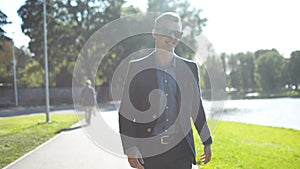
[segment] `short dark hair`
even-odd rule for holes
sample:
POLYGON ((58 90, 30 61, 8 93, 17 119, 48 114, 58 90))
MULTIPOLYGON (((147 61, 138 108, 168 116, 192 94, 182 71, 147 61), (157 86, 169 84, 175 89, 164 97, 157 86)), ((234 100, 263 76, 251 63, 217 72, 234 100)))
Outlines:
POLYGON ((154 28, 158 28, 161 25, 167 21, 169 21, 179 23, 181 24, 181 19, 179 15, 173 12, 168 12, 164 13, 160 15, 155 19, 154 28))

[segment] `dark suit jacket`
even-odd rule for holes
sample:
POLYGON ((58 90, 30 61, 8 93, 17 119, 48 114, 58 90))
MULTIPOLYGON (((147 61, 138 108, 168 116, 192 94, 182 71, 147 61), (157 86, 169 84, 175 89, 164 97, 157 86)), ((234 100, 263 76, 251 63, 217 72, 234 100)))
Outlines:
POLYGON ((85 86, 82 91, 81 94, 81 104, 84 106, 95 106, 97 103, 96 98, 95 91, 92 87, 86 86, 85 86))
MULTIPOLYGON (((160 115, 157 106, 153 106, 159 101, 152 92, 156 89, 159 89, 157 80, 157 76, 155 66, 155 54, 154 52, 149 55, 141 59, 135 60, 130 62, 123 90, 123 94, 119 111, 119 123, 120 131, 124 152, 132 147, 136 147, 140 149, 144 149, 138 142, 143 140, 143 138, 148 138, 152 136, 151 133, 157 121, 152 119, 153 115, 158 116, 160 115)), ((195 157, 195 151, 193 133, 191 129, 191 117, 200 136, 203 144, 211 144, 212 142, 211 135, 208 127, 206 121, 205 113, 202 104, 199 83, 198 69, 196 63, 177 56, 175 56, 176 68, 176 73, 177 91, 181 94, 177 94, 177 101, 180 105, 180 112, 178 116, 179 123, 183 133, 185 133, 185 138, 195 157)))

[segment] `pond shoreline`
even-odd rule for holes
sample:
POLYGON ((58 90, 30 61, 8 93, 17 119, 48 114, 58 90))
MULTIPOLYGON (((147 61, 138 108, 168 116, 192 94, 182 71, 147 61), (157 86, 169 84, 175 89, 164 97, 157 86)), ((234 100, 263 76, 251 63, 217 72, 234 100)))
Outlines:
POLYGON ((298 130, 300 130, 300 98, 273 98, 271 99, 265 98, 261 99, 248 99, 234 100, 214 101, 210 101, 204 100, 203 103, 209 119, 210 118, 225 121, 240 122, 248 124, 254 124, 266 126, 288 128, 298 130))
MULTIPOLYGON (((236 91, 226 92, 224 99, 231 100, 250 99, 262 99, 281 98, 300 98, 300 89, 296 90, 281 90, 263 91, 236 91)), ((203 98, 207 100, 211 100, 212 95, 212 91, 210 90, 203 90, 202 93, 203 98)))

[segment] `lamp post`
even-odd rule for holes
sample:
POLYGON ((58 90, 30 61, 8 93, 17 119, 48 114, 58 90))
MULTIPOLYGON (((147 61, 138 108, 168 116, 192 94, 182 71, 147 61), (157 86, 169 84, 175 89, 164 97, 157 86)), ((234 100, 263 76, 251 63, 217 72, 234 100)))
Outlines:
POLYGON ((49 90, 48 73, 48 61, 47 44, 47 31, 46 14, 47 16, 46 7, 46 0, 44 0, 43 3, 43 19, 44 25, 43 23, 44 29, 44 47, 45 63, 45 80, 46 102, 46 123, 48 123, 50 122, 50 118, 49 113, 50 115, 49 102, 49 90))
POLYGON ((13 65, 13 72, 14 82, 14 86, 15 102, 15 106, 18 106, 18 94, 17 85, 16 70, 16 63, 17 65, 15 57, 15 52, 14 41, 12 37, 12 53, 13 61, 12 59, 13 65))

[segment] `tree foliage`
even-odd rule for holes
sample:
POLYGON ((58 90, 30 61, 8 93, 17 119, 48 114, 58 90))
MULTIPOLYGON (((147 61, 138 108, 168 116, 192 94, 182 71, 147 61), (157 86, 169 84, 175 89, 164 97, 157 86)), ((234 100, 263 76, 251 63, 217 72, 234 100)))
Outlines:
POLYGON ((205 63, 201 68, 202 73, 201 74, 201 78, 200 80, 204 81, 201 83, 201 87, 206 90, 210 90, 214 84, 215 89, 220 89, 218 90, 224 89, 224 85, 221 84, 223 83, 211 84, 211 82, 220 82, 221 78, 219 77, 222 77, 224 73, 224 70, 222 66, 222 61, 220 57, 214 55, 212 56, 207 58, 206 62, 205 63))
MULTIPOLYGON (((49 0, 47 3, 47 19, 48 41, 49 70, 50 84, 52 86, 71 86, 74 66, 78 55, 83 46, 88 39, 94 32, 107 23, 120 17, 120 9, 124 1, 122 0, 117 1, 107 0, 49 0)), ((18 13, 23 20, 22 29, 25 35, 29 36, 30 39, 29 46, 30 51, 34 54, 35 59, 41 67, 44 67, 44 48, 43 29, 43 20, 42 16, 43 10, 41 1, 37 0, 27 0, 25 4, 18 10, 18 13)))
POLYGON ((274 51, 270 50, 272 51, 267 51, 263 54, 258 57, 256 65, 256 74, 257 74, 256 78, 257 82, 261 85, 262 89, 270 90, 285 86, 284 85, 283 73, 284 69, 284 58, 276 51, 274 51))
POLYGON ((22 78, 24 73, 24 69, 30 59, 30 56, 26 50, 27 49, 23 46, 20 48, 15 47, 16 46, 12 46, 12 40, 4 36, 3 35, 4 38, 0 40, 0 45, 2 45, 2 50, 0 50, 0 83, 4 83, 1 85, 8 86, 12 86, 13 84, 13 64, 12 47, 14 47, 15 53, 16 65, 16 73, 18 80, 18 86, 22 87, 24 84, 22 80, 22 78))
POLYGON ((290 72, 290 82, 293 84, 300 84, 300 74, 299 76, 300 70, 300 51, 298 50, 299 51, 295 51, 291 53, 291 56, 287 65, 288 65, 288 72, 290 72))
MULTIPOLYGON (((71 86, 73 80, 80 85, 82 77, 94 80, 95 85, 109 85, 112 77, 118 65, 131 54, 144 49, 150 49, 154 47, 154 40, 151 34, 154 18, 150 21, 144 24, 140 24, 139 19, 143 19, 140 10, 131 6, 126 8, 122 7, 126 0, 47 0, 48 53, 50 85, 59 87, 66 86, 71 86), (131 34, 138 28, 144 27, 150 33, 135 35, 122 40, 106 52, 101 64, 93 61, 93 56, 102 55, 104 53, 97 53, 98 49, 105 45, 105 40, 93 44, 91 49, 87 51, 82 51, 82 49, 91 36, 101 28, 118 18, 127 16, 129 13, 133 16, 124 20, 129 26, 122 27, 122 31, 126 33, 131 34), (80 53, 85 56, 78 61, 83 63, 81 68, 79 77, 73 77, 74 68, 80 53), (92 70, 92 67, 98 67, 98 70, 92 70), (86 62, 93 65, 84 65, 86 62)), ((233 54, 229 55, 224 53, 220 56, 213 54, 207 60, 204 64, 206 70, 213 70, 217 72, 223 71, 226 73, 227 87, 239 90, 248 91, 261 89, 269 90, 283 87, 285 83, 300 84, 299 75, 299 51, 294 51, 291 55, 291 59, 284 59, 275 48, 270 50, 258 50, 254 53, 250 52, 233 54), (224 70, 215 66, 216 64, 223 65, 224 70)), ((22 19, 23 23, 21 28, 24 34, 30 38, 29 49, 33 56, 29 58, 24 49, 16 50, 19 55, 25 57, 18 57, 18 62, 21 67, 17 70, 22 74, 19 75, 21 84, 32 87, 44 86, 44 62, 43 15, 42 1, 38 0, 26 0, 25 4, 18 10, 18 14, 22 19)), ((182 17, 184 34, 183 41, 193 45, 189 46, 181 42, 176 48, 176 53, 184 57, 192 59, 196 53, 191 49, 197 49, 197 43, 195 37, 201 33, 203 26, 206 25, 207 19, 202 16, 201 9, 194 7, 186 0, 168 0, 164 1, 158 0, 148 0, 148 5, 147 12, 163 12, 172 11, 177 13, 182 17)), ((0 52, 0 81, 11 81, 12 74, 11 53, 11 41, 3 42, 0 45, 6 45, 0 52)), ((209 71, 202 71, 201 83, 205 89, 211 89, 209 71)), ((0 29, 3 24, 9 24, 6 15, 0 11, 0 29)), ((116 34, 120 28, 110 29, 110 36, 116 34)))
POLYGON ((11 24, 11 22, 7 20, 7 15, 0 10, 0 36, 2 36, 6 33, 5 32, 2 28, 2 26, 9 24, 11 24))
MULTIPOLYGON (((291 70, 292 66, 297 67, 297 61, 291 58, 287 59, 283 58, 276 49, 271 49, 269 50, 258 50, 254 53, 250 52, 233 54, 229 55, 225 55, 225 63, 227 78, 227 86, 232 89, 235 89, 239 91, 253 91, 262 89, 265 90, 283 89, 286 84, 290 84, 292 81, 291 78, 293 73, 293 77, 297 76, 296 69, 291 70)), ((296 82, 293 82, 295 84, 300 84, 296 82)), ((296 56, 296 50, 294 53, 296 56)))
POLYGON ((7 15, 5 14, 0 10, 0 81, 1 85, 11 85, 12 83, 13 78, 13 73, 12 54, 12 39, 9 38, 5 36, 5 32, 2 28, 3 26, 11 23, 11 22, 7 20, 7 15))

